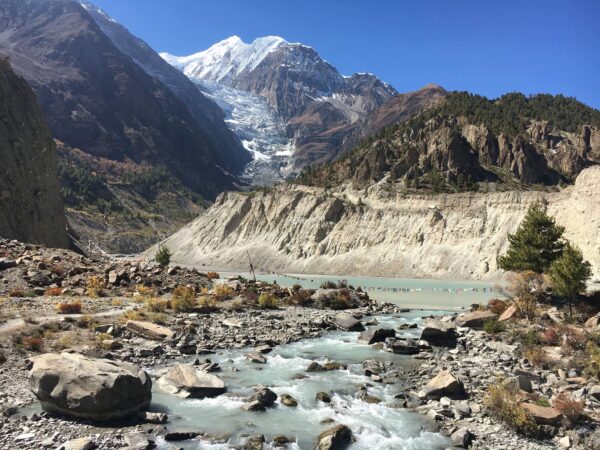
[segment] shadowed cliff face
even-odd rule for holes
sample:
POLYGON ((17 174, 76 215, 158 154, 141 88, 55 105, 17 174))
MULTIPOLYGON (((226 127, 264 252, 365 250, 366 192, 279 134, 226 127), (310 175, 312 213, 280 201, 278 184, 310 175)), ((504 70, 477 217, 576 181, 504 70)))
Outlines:
POLYGON ((0 0, 0 52, 10 56, 15 71, 25 77, 37 94, 53 135, 72 147, 80 149, 92 155, 119 161, 129 160, 166 168, 186 187, 208 198, 213 198, 224 189, 230 188, 235 180, 218 165, 219 158, 213 137, 200 128, 187 106, 159 79, 151 77, 128 56, 121 52, 103 32, 83 6, 77 2, 65 0, 0 0))
POLYGON ((252 194, 224 193, 211 208, 193 222, 165 241, 176 262, 218 268, 246 269, 248 251, 256 266, 276 271, 387 276, 497 279, 503 274, 496 265, 497 256, 506 251, 508 234, 514 232, 531 204, 542 199, 548 202, 548 210, 566 230, 566 237, 582 249, 584 255, 593 265, 595 276, 600 275, 600 211, 597 206, 600 201, 600 167, 590 167, 580 174, 575 185, 556 193, 536 192, 461 193, 455 194, 421 195, 390 191, 387 186, 374 186, 367 190, 356 191, 351 189, 336 192, 296 185, 279 186, 269 191, 252 194))
POLYGON ((27 242, 40 243, 54 247, 67 247, 69 243, 66 228, 63 205, 56 170, 55 148, 48 127, 44 121, 34 94, 25 81, 14 73, 6 60, 1 60, 0 65, 0 143, 0 236, 27 242))

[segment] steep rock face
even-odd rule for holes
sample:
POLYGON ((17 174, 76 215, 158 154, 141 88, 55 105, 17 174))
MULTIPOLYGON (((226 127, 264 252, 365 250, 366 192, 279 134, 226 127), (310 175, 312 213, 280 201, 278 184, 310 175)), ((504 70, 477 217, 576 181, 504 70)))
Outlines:
POLYGON ((193 115, 183 102, 156 78, 151 77, 128 56, 121 52, 104 33, 80 3, 67 0, 0 0, 0 52, 9 55, 15 71, 25 77, 36 92, 54 136, 67 144, 95 156, 165 167, 187 187, 209 198, 232 186, 233 179, 217 165, 217 149, 212 146, 210 137, 199 128, 193 115))
POLYGON ((600 167, 590 167, 581 173, 575 185, 557 193, 530 192, 470 193, 432 195, 409 195, 390 191, 379 185, 360 191, 349 190, 330 194, 321 189, 290 185, 276 188, 270 192, 253 194, 229 193, 221 195, 213 207, 166 241, 176 262, 222 268, 246 269, 248 251, 257 267, 280 271, 314 273, 354 274, 378 276, 447 277, 496 279, 501 275, 495 259, 507 249, 507 234, 515 231, 531 203, 540 200, 548 201, 548 212, 566 227, 566 236, 582 249, 585 257, 593 264, 595 276, 600 275, 600 211, 597 206, 600 199, 600 167))
POLYGON ((56 172, 55 148, 48 127, 44 121, 35 96, 25 81, 13 72, 7 60, 0 60, 0 115, 2 119, 0 123, 0 236, 17 239, 21 241, 39 243, 54 247, 67 247, 69 243, 66 228, 63 204, 56 172))
POLYGON ((225 115, 216 103, 204 96, 197 87, 183 74, 169 64, 154 51, 147 43, 131 34, 127 29, 91 3, 82 2, 83 6, 104 33, 117 46, 120 51, 129 57, 150 76, 157 79, 165 85, 186 105, 196 121, 197 126, 208 138, 212 147, 216 149, 215 157, 220 166, 235 172, 240 172, 251 159, 250 153, 246 151, 237 137, 227 126, 224 121, 225 115))

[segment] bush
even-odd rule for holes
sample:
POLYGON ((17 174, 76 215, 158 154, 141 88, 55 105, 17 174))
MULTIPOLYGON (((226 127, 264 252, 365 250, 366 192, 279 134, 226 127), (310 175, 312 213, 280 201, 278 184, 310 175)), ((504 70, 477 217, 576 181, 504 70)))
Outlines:
POLYGON ((136 285, 136 292, 137 292, 143 296, 151 296, 155 294, 155 292, 154 288, 141 284, 137 284, 139 285, 136 285))
POLYGON ((571 397, 567 392, 561 392, 554 401, 554 406, 567 420, 570 424, 574 424, 578 421, 582 414, 585 406, 585 402, 576 400, 571 397))
POLYGON ((168 317, 167 314, 158 312, 151 312, 147 313, 148 320, 152 322, 160 324, 164 324, 168 321, 168 317))
POLYGON ((172 254, 166 245, 160 244, 158 249, 154 257, 155 261, 161 266, 163 267, 167 267, 170 263, 172 254))
POLYGON ((150 298, 147 298, 144 303, 146 308, 149 312, 160 313, 164 312, 167 308, 169 301, 165 299, 154 297, 150 298))
POLYGON ((498 315, 499 316, 508 308, 508 304, 506 301, 499 299, 492 299, 488 301, 488 305, 487 306, 490 311, 498 315))
POLYGON ((311 305, 314 302, 311 298, 311 291, 305 291, 297 290, 299 291, 294 291, 295 293, 286 299, 286 303, 291 306, 299 306, 303 307, 311 305))
POLYGON ((543 349, 539 347, 532 346, 524 349, 522 353, 523 358, 527 359, 532 366, 540 367, 544 365, 547 361, 547 356, 543 349))
POLYGON ((239 301, 234 301, 231 305, 231 310, 238 312, 240 312, 244 310, 244 305, 239 301))
POLYGON ((529 271, 520 273, 511 274, 509 278, 509 285, 508 289, 514 299, 514 303, 520 316, 531 320, 536 316, 537 305, 540 298, 543 294, 544 282, 543 276, 533 271, 529 271))
POLYGON ((498 333, 505 331, 505 326, 503 323, 496 320, 489 320, 485 322, 483 326, 483 330, 487 333, 491 335, 495 335, 498 333))
POLYGON ((272 309, 277 308, 278 304, 278 299, 273 294, 267 293, 261 293, 258 299, 258 304, 259 308, 264 309, 272 309))
POLYGON ((484 398, 484 404, 491 416, 505 424, 519 433, 530 436, 537 434, 538 429, 532 417, 525 409, 520 406, 520 400, 516 391, 500 383, 488 385, 486 396, 484 398))
POLYGON ((176 312, 182 312, 189 311, 196 306, 196 299, 194 290, 188 286, 182 286, 176 288, 173 292, 171 300, 171 305, 172 309, 176 312))
POLYGON ((87 296, 95 298, 104 296, 105 283, 103 278, 96 276, 90 276, 87 280, 87 296))
POLYGON ((35 293, 31 290, 25 291, 23 289, 15 288, 16 289, 11 289, 8 294, 9 297, 20 298, 25 298, 36 297, 35 293))
POLYGON ((78 321, 77 322, 77 326, 80 328, 84 328, 89 329, 95 326, 96 324, 93 317, 90 315, 85 315, 81 317, 80 317, 78 321))
POLYGON ((586 290, 587 282, 591 277, 592 273, 591 268, 591 264, 583 259, 583 256, 580 250, 568 243, 564 249, 561 256, 553 262, 550 268, 549 274, 554 292, 563 297, 567 298, 569 307, 569 315, 571 319, 573 318, 572 303, 578 294, 586 290))
POLYGON ((48 288, 44 293, 45 296, 61 296, 62 294, 62 288, 58 287, 54 287, 56 288, 48 288))
POLYGON ((82 310, 82 306, 81 302, 77 301, 73 302, 67 303, 59 303, 56 307, 58 313, 61 314, 80 314, 82 310))
POLYGON ((42 351, 43 345, 43 341, 41 337, 35 336, 28 336, 24 338, 22 342, 23 346, 26 350, 38 352, 42 351))
POLYGON ((321 289, 335 289, 338 287, 336 283, 332 281, 324 281, 320 286, 321 289))
POLYGON ((540 338, 542 343, 546 345, 553 346, 557 346, 560 342, 560 335, 555 327, 549 327, 540 334, 540 338))
POLYGON ((584 376, 600 378, 600 348, 595 342, 589 341, 586 346, 586 361, 584 369, 584 376))
POLYGON ((201 296, 198 301, 199 305, 206 308, 215 309, 217 306, 216 301, 214 298, 207 296, 201 296))
POLYGON ((207 275, 208 279, 211 280, 220 279, 220 277, 219 273, 215 272, 208 272, 207 275))
POLYGON ((217 300, 221 301, 227 299, 228 299, 233 295, 234 291, 234 289, 230 286, 229 285, 220 283, 214 286, 214 294, 217 299, 217 300))
POLYGON ((145 315, 141 312, 137 310, 131 309, 133 310, 128 310, 124 312, 121 316, 121 320, 125 322, 129 320, 138 321, 143 320, 145 315))

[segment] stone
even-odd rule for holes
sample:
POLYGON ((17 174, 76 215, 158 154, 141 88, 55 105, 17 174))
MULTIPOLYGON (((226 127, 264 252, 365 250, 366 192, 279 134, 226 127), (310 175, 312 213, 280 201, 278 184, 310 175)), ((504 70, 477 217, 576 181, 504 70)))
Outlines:
POLYGON ((252 362, 261 364, 265 364, 267 361, 266 357, 261 353, 255 352, 251 352, 245 355, 245 357, 252 362))
POLYGON ((502 322, 510 320, 516 317, 517 311, 518 311, 515 305, 511 305, 498 317, 498 321, 502 322))
POLYGON ((90 437, 83 437, 81 438, 73 439, 66 442, 60 446, 58 450, 93 450, 97 447, 95 443, 90 437))
POLYGON ((467 449, 472 439, 472 436, 469 430, 465 427, 461 427, 453 433, 452 433, 450 437, 454 446, 467 449))
POLYGON ((297 401, 291 396, 288 394, 282 394, 280 397, 280 402, 285 405, 287 406, 294 407, 298 405, 297 401))
POLYGON ((166 374, 158 379, 156 383, 156 387, 164 392, 184 398, 198 398, 215 397, 224 393, 226 389, 224 382, 219 378, 211 374, 197 370, 196 368, 190 365, 182 364, 178 364, 170 368, 166 374))
POLYGON ((276 447, 283 447, 292 442, 294 441, 290 440, 291 439, 284 435, 278 435, 273 437, 273 445, 276 447))
POLYGON ((29 376, 29 383, 33 392, 40 402, 45 411, 78 418, 99 421, 107 421, 136 415, 150 404, 151 398, 152 381, 146 372, 129 363, 87 357, 76 353, 62 353, 58 354, 45 354, 31 358, 33 363, 29 376))
POLYGON ((264 411, 267 409, 266 408, 260 401, 256 400, 244 404, 241 408, 242 409, 246 411, 264 411))
POLYGON ((418 344, 413 339, 409 338, 405 339, 406 340, 392 338, 388 338, 386 341, 386 347, 392 351, 393 353, 407 355, 412 355, 420 353, 420 348, 418 344))
POLYGON ((334 321, 335 326, 339 329, 345 331, 364 331, 365 329, 361 322, 348 313, 341 313, 336 315, 334 321))
POLYGON ((346 425, 338 425, 321 433, 317 439, 316 450, 342 450, 347 448, 352 443, 352 432, 346 425))
POLYGON ((273 391, 268 388, 264 387, 259 387, 255 393, 250 397, 249 401, 252 402, 257 401, 265 407, 272 407, 277 399, 277 395, 273 391))
POLYGON ((559 425, 561 418, 561 413, 557 410, 551 407, 545 407, 530 403, 521 403, 521 407, 528 411, 537 425, 559 425))
POLYGON ((567 449, 571 447, 571 440, 570 436, 566 435, 558 440, 558 444, 563 448, 565 448, 567 449))
POLYGON ((147 434, 142 432, 136 432, 125 435, 124 439, 126 446, 127 444, 127 449, 138 450, 147 450, 153 448, 154 443, 149 440, 147 434))
POLYGON ((424 397, 436 399, 446 396, 452 399, 465 399, 466 394, 463 383, 449 371, 443 371, 429 381, 427 385, 423 388, 422 395, 424 397))
POLYGON ((270 353, 273 349, 271 346, 267 345, 261 345, 256 347, 255 346, 255 351, 262 354, 266 354, 270 353))
POLYGON ((17 266, 17 262, 13 260, 8 258, 3 257, 1 258, 0 259, 0 271, 12 268, 17 266))
POLYGON ((589 391, 589 395, 595 399, 595 400, 600 401, 600 385, 595 385, 591 387, 589 391))
POLYGON ((311 362, 306 370, 308 372, 319 372, 327 370, 322 366, 322 365, 315 361, 314 361, 312 362, 311 362))
POLYGON ((369 345, 380 342, 384 342, 387 338, 391 338, 395 337, 395 330, 389 329, 377 328, 379 329, 371 329, 360 333, 358 337, 357 342, 369 345))
POLYGON ((423 330, 420 339, 426 341, 432 345, 444 347, 455 347, 457 341, 456 324, 449 322, 444 322, 434 319, 427 319, 423 325, 423 330))
POLYGON ((156 340, 158 341, 166 339, 172 339, 175 333, 170 329, 166 327, 146 321, 137 321, 129 320, 126 325, 127 329, 134 333, 151 340, 156 340))
POLYGON ((457 319, 457 323, 459 326, 477 329, 482 329, 485 322, 492 320, 496 320, 497 315, 491 311, 482 310, 478 310, 459 316, 457 319))
POLYGON ((265 439, 264 435, 252 435, 254 436, 249 436, 245 441, 243 445, 242 450, 263 450, 265 441, 265 439))
POLYGON ((182 431, 176 430, 170 431, 163 436, 166 442, 173 442, 184 441, 193 439, 197 437, 201 434, 200 432, 190 431, 182 431))
POLYGON ((529 393, 533 392, 532 382, 531 381, 527 376, 523 375, 517 375, 516 379, 519 389, 529 393))
POLYGON ((317 401, 321 401, 325 403, 331 403, 331 398, 328 393, 322 392, 318 392, 316 395, 316 399, 317 401))

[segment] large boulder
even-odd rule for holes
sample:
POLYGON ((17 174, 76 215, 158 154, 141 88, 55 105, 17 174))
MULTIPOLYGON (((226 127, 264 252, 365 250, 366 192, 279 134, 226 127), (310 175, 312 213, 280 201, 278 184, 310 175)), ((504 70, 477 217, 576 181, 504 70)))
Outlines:
POLYGON ((466 398, 466 393, 462 381, 457 378, 449 371, 442 371, 435 377, 429 381, 427 385, 423 389, 422 396, 427 398, 438 399, 442 397, 449 397, 452 399, 462 399, 466 398))
POLYGON ((342 450, 348 447, 352 441, 352 432, 346 425, 338 425, 321 433, 317 439, 316 450, 342 450))
POLYGON ((491 311, 481 310, 476 310, 478 311, 473 311, 466 314, 462 315, 457 318, 457 323, 459 326, 472 328, 477 329, 483 328, 485 322, 492 320, 494 320, 499 316, 491 311))
POLYGON ((45 354, 32 358, 33 364, 29 376, 29 382, 33 392, 40 402, 45 411, 73 417, 98 421, 108 421, 136 415, 150 404, 151 398, 152 381, 146 372, 128 363, 92 358, 73 353, 62 353, 58 354, 45 354))
POLYGON ((424 322, 424 327, 421 336, 421 340, 425 340, 431 345, 443 347, 455 347, 457 340, 456 325, 451 322, 446 322, 434 319, 429 319, 424 322))
POLYGON ((345 331, 364 331, 365 329, 361 322, 348 313, 341 313, 336 315, 334 321, 335 326, 339 329, 345 331))
POLYGON ((405 339, 387 338, 384 345, 394 353, 408 355, 412 355, 416 354, 420 352, 419 344, 410 338, 405 339))
POLYGON ((143 337, 151 340, 155 340, 160 341, 160 340, 169 339, 173 338, 174 334, 172 330, 168 328, 151 322, 143 321, 139 321, 129 320, 126 325, 130 331, 143 337))
POLYGON ((543 425, 558 425, 560 422, 562 417, 560 412, 554 408, 541 406, 531 403, 522 403, 521 406, 523 408, 531 415, 536 424, 543 425))
POLYGON ((177 364, 170 369, 166 374, 158 379, 156 383, 157 388, 165 392, 184 398, 198 398, 215 397, 224 393, 226 389, 224 382, 219 378, 213 375, 198 370, 192 366, 184 364, 177 364))
POLYGON ((380 328, 378 329, 371 329, 360 333, 358 337, 358 343, 362 343, 370 345, 376 343, 380 342, 384 342, 388 338, 395 338, 395 330, 391 329, 386 329, 380 328))

